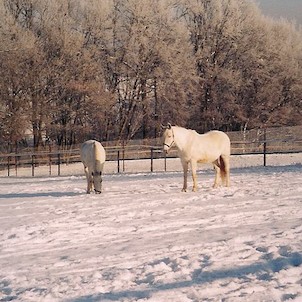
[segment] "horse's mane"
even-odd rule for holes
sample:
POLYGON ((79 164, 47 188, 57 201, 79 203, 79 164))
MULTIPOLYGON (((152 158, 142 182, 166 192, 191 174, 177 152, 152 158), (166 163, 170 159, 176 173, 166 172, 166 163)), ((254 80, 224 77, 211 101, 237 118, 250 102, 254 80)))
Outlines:
POLYGON ((192 133, 199 135, 202 135, 210 133, 215 131, 219 131, 216 129, 210 130, 203 133, 200 133, 193 129, 183 127, 175 125, 174 127, 173 125, 173 127, 185 130, 192 133))
POLYGON ((173 127, 185 130, 189 132, 191 132, 195 134, 199 134, 196 130, 192 129, 179 126, 176 125, 174 126, 173 127))

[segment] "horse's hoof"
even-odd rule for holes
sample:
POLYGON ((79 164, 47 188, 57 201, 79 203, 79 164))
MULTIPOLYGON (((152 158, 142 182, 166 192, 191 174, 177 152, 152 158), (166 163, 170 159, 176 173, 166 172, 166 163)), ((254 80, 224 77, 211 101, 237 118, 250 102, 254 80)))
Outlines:
POLYGON ((187 190, 183 188, 181 191, 182 192, 187 192, 187 190))

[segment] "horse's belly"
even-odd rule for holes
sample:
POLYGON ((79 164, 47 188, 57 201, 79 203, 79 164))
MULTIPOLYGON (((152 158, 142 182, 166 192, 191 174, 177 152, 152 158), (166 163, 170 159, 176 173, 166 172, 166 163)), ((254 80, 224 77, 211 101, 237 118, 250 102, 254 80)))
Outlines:
POLYGON ((197 159, 197 162, 200 163, 211 163, 215 161, 220 156, 214 157, 210 155, 209 156, 205 156, 197 159))
POLYGON ((208 163, 213 161, 208 158, 201 158, 203 159, 198 159, 197 162, 200 163, 208 163))
POLYGON ((218 159, 220 155, 220 153, 218 152, 205 152, 201 150, 196 151, 198 152, 193 152, 191 153, 191 157, 194 161, 194 159, 199 163, 211 163, 218 159))

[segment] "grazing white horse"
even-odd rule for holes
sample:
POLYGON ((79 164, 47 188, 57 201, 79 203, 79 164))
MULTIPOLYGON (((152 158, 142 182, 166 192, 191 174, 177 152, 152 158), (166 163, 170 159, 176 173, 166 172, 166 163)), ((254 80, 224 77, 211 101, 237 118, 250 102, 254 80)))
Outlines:
POLYGON ((106 158, 106 154, 104 149, 101 143, 97 141, 93 140, 88 140, 82 144, 80 151, 80 156, 84 166, 84 169, 87 181, 87 194, 89 194, 94 186, 95 193, 101 193, 102 189, 102 173, 104 165, 106 158))
POLYGON ((176 147, 183 167, 184 175, 183 191, 187 191, 187 183, 188 165, 191 164, 193 183, 193 191, 197 191, 197 179, 196 177, 197 163, 213 163, 216 173, 213 187, 215 188, 220 185, 220 179, 228 188, 230 185, 230 139, 224 132, 218 131, 213 131, 203 134, 199 134, 195 131, 175 126, 168 125, 163 127, 165 130, 163 134, 164 150, 167 153, 174 144, 176 147))

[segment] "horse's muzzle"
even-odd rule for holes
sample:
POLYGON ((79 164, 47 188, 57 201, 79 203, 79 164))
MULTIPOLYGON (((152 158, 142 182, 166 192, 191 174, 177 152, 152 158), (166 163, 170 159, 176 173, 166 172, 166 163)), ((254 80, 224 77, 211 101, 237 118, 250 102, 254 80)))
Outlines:
POLYGON ((170 145, 164 143, 163 146, 163 152, 166 154, 168 154, 170 147, 170 145))

